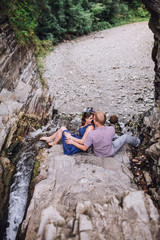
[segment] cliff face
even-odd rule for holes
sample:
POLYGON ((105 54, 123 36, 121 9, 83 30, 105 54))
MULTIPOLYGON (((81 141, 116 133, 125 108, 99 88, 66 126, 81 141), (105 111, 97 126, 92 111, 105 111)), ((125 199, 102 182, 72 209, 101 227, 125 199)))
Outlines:
POLYGON ((47 109, 51 109, 52 103, 49 94, 43 92, 37 67, 35 56, 35 51, 33 46, 19 46, 16 40, 15 35, 13 30, 9 24, 6 16, 0 14, 0 120, 1 124, 0 131, 0 152, 8 134, 12 132, 18 120, 18 116, 20 112, 26 113, 33 114, 39 118, 40 120, 47 117, 47 109))
POLYGON ((38 75, 36 62, 34 52, 34 48, 29 46, 21 47, 17 44, 14 33, 7 21, 7 18, 3 15, 0 24, 0 52, 1 56, 0 61, 1 70, 0 77, 0 91, 4 88, 8 90, 13 92, 16 88, 19 82, 20 81, 21 81, 26 84, 31 85, 32 88, 40 88, 41 86, 39 79, 39 75, 38 75))
POLYGON ((152 54, 153 61, 155 62, 155 82, 154 80, 155 88, 155 99, 158 106, 159 108, 160 106, 160 5, 159 0, 143 0, 143 1, 147 8, 151 13, 151 17, 149 22, 149 26, 153 33, 154 33, 155 39, 155 43, 152 54))
POLYGON ((149 22, 149 26, 152 31, 154 34, 155 41, 152 53, 152 58, 155 63, 155 78, 154 82, 155 88, 155 100, 156 104, 154 109, 147 113, 144 119, 144 123, 148 132, 149 136, 150 134, 151 139, 149 143, 150 147, 146 150, 146 153, 150 162, 151 167, 152 171, 152 180, 155 188, 151 188, 150 191, 154 197, 154 198, 160 209, 160 191, 159 187, 160 181, 160 169, 159 171, 160 163, 160 4, 159 0, 143 0, 144 3, 151 14, 151 17, 149 22))

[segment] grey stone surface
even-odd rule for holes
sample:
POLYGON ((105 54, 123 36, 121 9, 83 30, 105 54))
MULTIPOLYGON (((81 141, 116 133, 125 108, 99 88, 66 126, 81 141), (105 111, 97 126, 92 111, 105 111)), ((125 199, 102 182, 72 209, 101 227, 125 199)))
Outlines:
MULTIPOLYGON (((16 125, 18 120, 18 114, 21 108, 22 108, 22 104, 17 102, 9 101, 10 102, 5 102, 0 104, 0 123, 1 121, 0 128, 0 152, 6 140, 6 137, 8 137, 8 143, 10 142, 11 144, 11 138, 14 136, 12 135, 16 129, 16 125)), ((7 144, 6 147, 8 147, 7 144)))
MULTIPOLYGON (((47 177, 35 185, 35 190, 25 219, 22 225, 22 232, 27 230, 26 236, 26 240, 33 239, 43 240, 45 235, 47 239, 86 239, 97 240, 101 239, 118 240, 125 240, 130 239, 145 240, 158 239, 159 235, 159 217, 157 209, 155 208, 151 199, 142 191, 137 191, 132 184, 132 180, 129 175, 124 172, 123 168, 125 165, 114 158, 102 158, 96 157, 92 154, 79 154, 72 156, 67 156, 63 155, 62 145, 55 145, 50 149, 45 151, 42 156, 43 161, 41 163, 42 169, 47 168, 47 177)), ((118 154, 123 154, 123 151, 118 154)))
POLYGON ((13 92, 6 90, 8 89, 3 88, 1 92, 0 93, 0 101, 2 101, 2 102, 10 100, 10 101, 13 100, 14 100, 14 93, 11 93, 13 92))
POLYGON ((14 91, 15 99, 16 101, 24 104, 25 103, 26 103, 30 93, 31 93, 32 88, 31 85, 25 83, 20 80, 19 80, 18 84, 15 89, 14 91))

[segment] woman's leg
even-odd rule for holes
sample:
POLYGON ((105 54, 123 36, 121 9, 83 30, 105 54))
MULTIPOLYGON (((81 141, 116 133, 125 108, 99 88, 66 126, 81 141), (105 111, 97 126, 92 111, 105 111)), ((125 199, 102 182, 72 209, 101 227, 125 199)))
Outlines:
POLYGON ((130 144, 135 147, 138 147, 140 143, 140 139, 135 137, 133 137, 127 134, 125 134, 121 136, 114 141, 113 140, 113 144, 114 154, 116 154, 119 149, 126 143, 130 144))
POLYGON ((55 138, 53 142, 49 142, 48 145, 51 146, 56 145, 62 138, 62 134, 64 130, 67 130, 66 127, 61 127, 56 133, 55 138))
POLYGON ((65 130, 67 129, 64 127, 62 127, 58 130, 52 135, 48 137, 41 137, 40 140, 44 140, 49 143, 50 141, 56 139, 56 138, 59 133, 58 131, 63 128, 65 130))
POLYGON ((57 132, 58 132, 57 130, 54 134, 48 137, 41 137, 40 140, 44 140, 44 141, 48 142, 56 138, 57 132))

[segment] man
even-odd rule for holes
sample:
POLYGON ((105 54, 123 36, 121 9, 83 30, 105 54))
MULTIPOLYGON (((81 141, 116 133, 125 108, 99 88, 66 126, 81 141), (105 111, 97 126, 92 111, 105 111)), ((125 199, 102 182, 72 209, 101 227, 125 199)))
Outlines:
POLYGON ((95 130, 89 132, 84 142, 84 144, 80 144, 73 141, 74 140, 69 139, 65 142, 68 144, 72 144, 83 151, 86 151, 92 144, 94 153, 96 156, 105 157, 114 156, 117 152, 122 146, 122 145, 126 143, 130 144, 135 147, 139 146, 141 142, 141 139, 125 134, 117 138, 113 141, 115 135, 115 131, 114 127, 110 126, 106 126, 104 125, 106 121, 106 115, 102 112, 99 111, 95 112, 94 117, 95 130))

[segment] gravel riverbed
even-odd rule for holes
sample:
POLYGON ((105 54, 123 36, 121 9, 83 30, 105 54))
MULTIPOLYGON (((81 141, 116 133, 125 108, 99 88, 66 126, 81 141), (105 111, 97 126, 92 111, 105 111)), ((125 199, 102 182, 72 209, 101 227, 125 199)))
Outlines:
POLYGON ((45 59, 44 70, 43 76, 48 84, 50 93, 55 97, 55 107, 60 113, 71 114, 78 114, 82 112, 84 108, 91 106, 98 110, 104 111, 108 116, 115 114, 118 116, 120 121, 125 122, 130 119, 133 115, 145 112, 154 105, 154 64, 151 58, 151 54, 154 41, 153 34, 149 28, 147 22, 140 22, 92 33, 86 36, 80 37, 74 40, 64 42, 56 46, 54 51, 49 54, 45 59))

